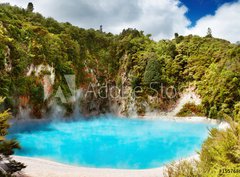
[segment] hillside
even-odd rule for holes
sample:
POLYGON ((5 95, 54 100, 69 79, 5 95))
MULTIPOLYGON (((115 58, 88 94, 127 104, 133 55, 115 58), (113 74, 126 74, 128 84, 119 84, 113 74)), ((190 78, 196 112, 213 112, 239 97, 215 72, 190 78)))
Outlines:
POLYGON ((174 39, 170 40, 152 41, 150 35, 144 35, 144 32, 133 29, 125 29, 118 35, 102 32, 101 30, 85 29, 73 26, 69 23, 60 23, 51 18, 46 18, 39 14, 5 4, 0 4, 0 95, 6 98, 4 107, 9 108, 17 115, 20 110, 30 109, 31 117, 40 118, 53 110, 54 95, 63 93, 67 100, 66 104, 58 100, 58 104, 66 108, 65 116, 70 115, 76 110, 76 100, 72 100, 73 93, 66 79, 66 75, 75 75, 76 89, 85 94, 77 103, 81 104, 80 110, 83 115, 92 115, 112 112, 131 116, 135 114, 142 115, 150 111, 168 111, 173 109, 181 93, 188 87, 193 87, 202 99, 202 113, 211 118, 222 118, 225 114, 232 116, 239 114, 240 100, 240 46, 221 39, 217 39, 209 35, 205 37, 193 36, 181 36, 176 33, 174 39), (90 88, 100 94, 87 94, 90 88), (108 92, 104 91, 103 87, 107 88, 108 92), (116 95, 119 91, 121 95, 116 95))

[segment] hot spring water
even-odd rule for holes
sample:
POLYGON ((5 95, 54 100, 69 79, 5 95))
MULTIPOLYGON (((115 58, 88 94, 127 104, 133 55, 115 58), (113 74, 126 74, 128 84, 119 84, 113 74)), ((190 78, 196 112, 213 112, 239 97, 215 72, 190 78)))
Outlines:
POLYGON ((66 164, 83 166, 87 167, 108 168, 135 169, 143 169, 159 167, 174 160, 188 157, 195 154, 196 150, 200 149, 201 145, 208 135, 208 129, 214 126, 204 123, 193 123, 179 122, 168 120, 148 120, 126 119, 118 118, 114 116, 107 116, 95 119, 72 121, 66 122, 62 121, 58 121, 31 123, 18 123, 13 126, 11 130, 10 138, 16 138, 20 143, 23 149, 16 151, 16 155, 48 159, 66 164))

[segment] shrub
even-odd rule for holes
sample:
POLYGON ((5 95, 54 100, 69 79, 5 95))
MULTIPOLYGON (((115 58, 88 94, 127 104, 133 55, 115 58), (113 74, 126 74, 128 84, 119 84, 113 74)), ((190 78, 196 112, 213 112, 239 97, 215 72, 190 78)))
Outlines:
POLYGON ((230 123, 230 128, 224 131, 219 130, 217 129, 213 129, 210 131, 210 135, 208 139, 203 143, 202 149, 200 153, 200 163, 199 168, 201 169, 203 176, 209 176, 213 177, 222 176, 237 176, 240 174, 221 174, 221 170, 226 169, 238 169, 239 171, 240 165, 240 140, 239 142, 240 136, 240 125, 233 122, 230 123))
MULTIPOLYGON (((8 120, 10 117, 8 110, 1 113, 0 114, 0 165, 4 165, 6 168, 5 172, 0 171, 0 176, 12 176, 12 174, 16 172, 21 171, 21 169, 25 168, 25 165, 21 163, 15 161, 10 158, 9 156, 13 154, 15 152, 12 150, 17 149, 21 148, 20 147, 17 141, 13 140, 7 140, 5 136, 7 135, 9 126, 8 121, 8 120)), ((0 97, 0 103, 1 103, 5 100, 0 97)))
POLYGON ((209 138, 205 141, 199 154, 201 159, 192 163, 185 161, 179 163, 175 163, 168 166, 165 172, 165 177, 220 177, 218 176, 225 177, 239 177, 240 161, 240 125, 235 122, 230 122, 230 127, 226 130, 219 130, 215 128, 211 130, 209 138), (233 170, 231 172, 225 172, 233 170))
POLYGON ((203 107, 201 105, 197 105, 193 103, 187 103, 187 105, 186 103, 177 115, 179 117, 195 116, 204 116, 203 107))
POLYGON ((198 169, 196 168, 198 164, 198 162, 196 161, 189 161, 185 160, 178 163, 173 163, 167 166, 166 170, 164 172, 164 177, 200 177, 199 172, 198 174, 198 169))

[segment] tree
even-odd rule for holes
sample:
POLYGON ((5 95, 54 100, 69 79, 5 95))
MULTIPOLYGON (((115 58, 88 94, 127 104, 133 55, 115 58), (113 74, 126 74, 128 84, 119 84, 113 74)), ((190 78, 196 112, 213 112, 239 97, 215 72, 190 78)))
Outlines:
POLYGON ((176 33, 174 34, 175 38, 177 44, 181 42, 184 38, 183 36, 178 34, 179 33, 176 33))
POLYGON ((176 40, 179 36, 179 35, 180 34, 176 33, 174 35, 176 40))
POLYGON ((208 28, 207 32, 207 36, 205 37, 212 37, 212 32, 211 28, 208 28))
POLYGON ((160 61, 156 59, 150 59, 148 62, 147 66, 146 67, 143 79, 144 84, 148 85, 149 87, 149 84, 154 83, 159 83, 160 85, 162 72, 161 71, 162 67, 160 61))
POLYGON ((34 8, 33 3, 31 2, 29 2, 27 8, 28 13, 29 12, 33 12, 34 8))
MULTIPOLYGON (((4 137, 7 135, 9 126, 8 121, 8 120, 10 117, 10 115, 9 110, 3 111, 5 112, 0 113, 0 167, 5 171, 0 171, 0 176, 6 176, 6 177, 10 176, 14 173, 20 171, 27 166, 21 163, 11 159, 10 155, 11 155, 15 152, 12 150, 17 149, 21 148, 20 147, 17 141, 13 140, 8 140, 4 137)), ((4 100, 4 99, 0 97, 0 102, 1 104, 4 100)))

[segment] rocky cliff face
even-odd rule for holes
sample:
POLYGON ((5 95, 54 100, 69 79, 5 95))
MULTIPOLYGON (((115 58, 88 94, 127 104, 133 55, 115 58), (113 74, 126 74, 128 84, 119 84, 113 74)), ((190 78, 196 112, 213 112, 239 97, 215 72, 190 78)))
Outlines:
POLYGON ((176 35, 175 39, 155 41, 151 40, 150 35, 144 35, 144 32, 136 29, 125 29, 118 35, 91 29, 87 30, 74 26, 69 23, 60 23, 51 18, 45 18, 37 13, 33 13, 17 7, 13 7, 8 4, 0 4, 0 96, 6 97, 4 104, 6 108, 10 108, 14 116, 20 112, 30 112, 30 117, 40 118, 52 112, 61 112, 61 115, 70 116, 78 112, 87 116, 105 113, 113 113, 127 116, 144 115, 150 112, 158 114, 170 111, 174 109, 183 91, 182 87, 194 83, 201 98, 205 115, 215 119, 227 114, 233 116, 233 110, 239 107, 239 65, 239 46, 224 40, 208 36, 202 37, 192 35, 184 36, 176 35), (81 90, 83 95, 78 103, 76 101, 76 90, 81 90), (89 92, 89 84, 94 86, 95 93, 89 92), (73 81, 66 79, 72 77, 73 81))

